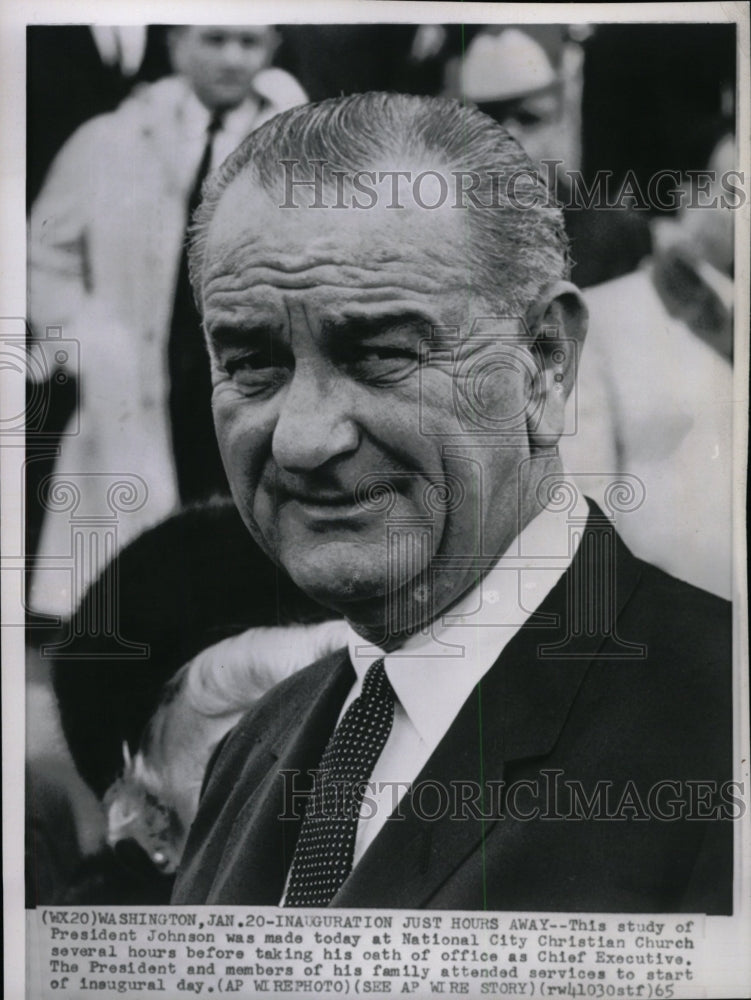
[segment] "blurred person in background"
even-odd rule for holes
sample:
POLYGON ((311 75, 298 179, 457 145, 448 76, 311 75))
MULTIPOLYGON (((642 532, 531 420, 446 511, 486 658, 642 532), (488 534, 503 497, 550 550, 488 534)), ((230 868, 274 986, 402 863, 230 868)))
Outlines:
MULTIPOLYGON (((735 165, 734 141, 727 134, 714 150, 709 162, 717 208, 704 207, 713 194, 683 191, 685 208, 677 213, 606 205, 583 207, 573 195, 567 172, 580 169, 582 153, 582 92, 586 68, 581 49, 564 26, 484 26, 470 40, 462 57, 447 66, 447 85, 507 128, 537 161, 563 161, 555 177, 571 245, 574 278, 583 289, 591 317, 588 349, 583 356, 578 389, 569 402, 570 433, 560 439, 565 466, 580 477, 581 487, 602 502, 611 483, 622 473, 638 477, 646 494, 635 510, 617 515, 618 527, 635 552, 673 574, 723 597, 730 597, 732 478, 732 210, 719 204, 726 195, 719 178, 735 165)), ((635 65, 623 47, 620 72, 628 77, 635 65)), ((674 154, 693 164, 689 144, 674 154)), ((617 195, 624 178, 615 177, 610 195, 617 195)), ((636 180, 646 191, 648 178, 642 174, 636 180)))
POLYGON ((152 82, 171 72, 164 26, 152 25, 32 25, 27 28, 27 204, 32 204, 38 194, 51 163, 63 144, 79 126, 92 117, 112 111, 139 85, 152 82))
POLYGON ((555 171, 556 195, 563 206, 565 223, 571 246, 573 280, 582 288, 631 271, 649 250, 649 232, 644 214, 620 208, 584 207, 572 193, 568 172, 580 171, 582 156, 582 91, 585 68, 582 47, 565 25, 488 25, 476 30, 463 53, 446 63, 446 94, 471 102, 504 127, 524 146, 533 162, 556 161, 559 166, 555 171))
MULTIPOLYGON (((32 25, 27 28, 26 202, 28 207, 35 201, 51 164, 64 142, 85 122, 96 115, 112 112, 137 86, 157 80, 171 72, 166 41, 166 25, 32 25)), ((36 552, 43 514, 37 495, 40 483, 52 472, 60 436, 76 407, 77 385, 73 372, 53 363, 48 371, 29 375, 27 393, 28 408, 25 475, 26 514, 25 549, 28 557, 36 552)))
POLYGON ((733 208, 742 204, 743 192, 727 190, 737 184, 735 139, 726 134, 716 146, 708 163, 710 183, 701 190, 688 184, 683 190, 683 206, 674 217, 657 217, 652 221, 653 253, 638 270, 589 290, 585 297, 591 317, 588 344, 580 365, 578 397, 570 402, 570 435, 562 438, 561 447, 567 469, 582 476, 581 486, 598 499, 620 472, 639 477, 645 493, 636 509, 616 517, 619 529, 632 549, 672 574, 723 597, 731 597, 733 398, 733 208))
MULTIPOLYGON (((272 26, 176 26, 167 31, 167 41, 175 74, 135 90, 114 112, 93 118, 76 131, 55 159, 31 212, 29 246, 29 315, 34 334, 43 340, 46 329, 58 327, 80 343, 80 431, 63 438, 54 476, 47 481, 48 492, 72 476, 88 515, 103 513, 97 476, 136 473, 146 484, 146 500, 118 518, 120 546, 182 505, 227 490, 211 422, 210 394, 200 322, 190 292, 184 248, 186 226, 207 173, 220 163, 251 130, 282 110, 304 102, 307 97, 291 75, 270 67, 279 39, 272 26)), ((29 605, 39 611, 69 615, 86 586, 103 564, 77 565, 77 583, 72 583, 72 572, 50 572, 51 564, 70 553, 70 514, 45 511, 29 605)))

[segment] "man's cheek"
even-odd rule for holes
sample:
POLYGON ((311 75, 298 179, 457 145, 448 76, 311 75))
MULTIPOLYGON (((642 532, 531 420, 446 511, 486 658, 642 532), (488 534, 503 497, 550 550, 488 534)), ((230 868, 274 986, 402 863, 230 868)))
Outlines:
POLYGON ((278 512, 274 500, 274 496, 261 487, 257 488, 252 484, 248 482, 246 488, 246 496, 253 518, 260 528, 268 534, 270 530, 278 522, 278 512))
POLYGON ((218 443, 223 455, 235 466, 247 469, 257 466, 262 460, 263 453, 270 450, 273 425, 254 410, 250 410, 246 402, 232 398, 228 395, 224 397, 215 392, 213 403, 214 422, 218 443))

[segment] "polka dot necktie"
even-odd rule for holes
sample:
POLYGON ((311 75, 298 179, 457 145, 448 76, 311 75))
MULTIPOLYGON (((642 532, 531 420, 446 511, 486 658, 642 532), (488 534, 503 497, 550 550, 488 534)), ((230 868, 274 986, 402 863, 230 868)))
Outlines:
POLYGON ((292 907, 327 906, 351 871, 360 809, 368 780, 385 744, 392 726, 394 711, 394 693, 380 658, 371 665, 364 678, 361 694, 349 707, 332 735, 322 757, 306 809, 292 863, 284 905, 292 907))

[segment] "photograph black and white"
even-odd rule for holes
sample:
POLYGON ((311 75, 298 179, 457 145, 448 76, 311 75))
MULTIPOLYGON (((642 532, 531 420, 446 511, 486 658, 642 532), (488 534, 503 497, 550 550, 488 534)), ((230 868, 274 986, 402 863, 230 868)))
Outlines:
POLYGON ((748 410, 749 218, 749 7, 712 4, 548 5, 380 3, 220 5, 143 3, 111 12, 72 2, 9 18, 2 34, 23 52, 15 102, 26 110, 9 185, 16 281, 3 305, 3 687, 6 909, 20 971, 5 989, 8 997, 172 997, 217 991, 252 997, 274 992, 690 997, 749 996, 749 776, 745 506, 748 410))

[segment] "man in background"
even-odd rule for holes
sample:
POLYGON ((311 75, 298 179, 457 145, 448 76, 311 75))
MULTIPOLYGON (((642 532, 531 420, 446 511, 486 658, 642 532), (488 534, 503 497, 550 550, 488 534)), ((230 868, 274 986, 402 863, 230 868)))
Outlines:
POLYGON ((556 183, 556 196, 563 206, 572 259, 572 277, 582 289, 632 270, 649 250, 649 232, 643 213, 603 206, 584 207, 574 194, 567 171, 582 171, 582 93, 585 69, 583 47, 571 36, 571 29, 561 25, 483 26, 474 34, 464 53, 447 66, 446 89, 449 95, 471 102, 507 129, 520 142, 536 165, 548 160, 556 183))
POLYGON ((632 508, 615 514, 620 531, 634 551, 672 574, 728 599, 731 594, 732 518, 732 365, 732 209, 720 207, 727 194, 719 182, 736 165, 733 139, 721 143, 707 165, 713 178, 711 193, 682 191, 684 204, 699 204, 672 217, 604 204, 585 205, 566 174, 581 167, 582 53, 562 25, 484 27, 472 38, 455 71, 455 90, 510 131, 535 161, 556 161, 557 198, 562 204, 573 260, 572 277, 584 291, 590 314, 588 341, 576 392, 570 401, 568 427, 560 442, 564 464, 586 492, 601 503, 620 475, 634 493, 632 508), (683 378, 673 377, 679 364, 683 378))
MULTIPOLYGON (((116 111, 90 120, 73 135, 55 160, 31 212, 29 251, 30 321, 42 345, 48 328, 58 328, 80 343, 79 433, 64 435, 55 473, 46 493, 70 476, 81 498, 77 510, 89 516, 111 515, 102 486, 105 477, 134 473, 144 483, 128 510, 119 513, 117 542, 120 546, 179 506, 227 490, 214 438, 200 324, 192 302, 184 250, 186 226, 207 172, 220 163, 248 132, 278 112, 306 100, 292 76, 270 66, 278 40, 271 26, 186 26, 169 29, 168 43, 175 74, 136 90, 116 111)), ((106 555, 77 561, 75 584, 69 564, 56 571, 53 564, 70 553, 70 511, 52 511, 46 506, 30 603, 38 611, 70 614, 87 583, 101 570, 106 555)))
POLYGON ((632 550, 674 575, 727 599, 733 595, 733 425, 735 397, 733 367, 733 210, 743 195, 739 188, 732 196, 724 187, 738 181, 735 141, 729 134, 718 143, 703 175, 704 190, 698 194, 698 179, 675 192, 683 207, 672 217, 657 217, 652 221, 653 253, 633 272, 587 290, 590 324, 587 350, 582 359, 577 396, 570 407, 570 433, 562 441, 563 459, 570 472, 579 474, 582 487, 599 502, 624 473, 635 492, 631 509, 616 516, 619 529, 632 550))

